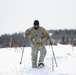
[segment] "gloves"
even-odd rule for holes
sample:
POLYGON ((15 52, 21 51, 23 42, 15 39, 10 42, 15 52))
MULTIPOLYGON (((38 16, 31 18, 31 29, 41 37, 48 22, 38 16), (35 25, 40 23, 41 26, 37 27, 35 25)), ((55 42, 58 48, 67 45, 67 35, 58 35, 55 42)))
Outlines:
POLYGON ((26 34, 23 34, 23 37, 26 38, 26 34))
POLYGON ((47 38, 48 44, 51 45, 52 45, 52 42, 50 38, 47 38))
POLYGON ((43 37, 41 42, 44 43, 46 41, 45 37, 44 39, 43 37))

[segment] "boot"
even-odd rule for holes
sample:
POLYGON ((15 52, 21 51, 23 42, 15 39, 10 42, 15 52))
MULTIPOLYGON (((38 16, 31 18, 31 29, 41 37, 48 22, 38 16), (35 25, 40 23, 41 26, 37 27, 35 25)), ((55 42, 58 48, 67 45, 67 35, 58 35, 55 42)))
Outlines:
POLYGON ((38 66, 39 67, 41 68, 44 67, 44 63, 39 63, 38 66))

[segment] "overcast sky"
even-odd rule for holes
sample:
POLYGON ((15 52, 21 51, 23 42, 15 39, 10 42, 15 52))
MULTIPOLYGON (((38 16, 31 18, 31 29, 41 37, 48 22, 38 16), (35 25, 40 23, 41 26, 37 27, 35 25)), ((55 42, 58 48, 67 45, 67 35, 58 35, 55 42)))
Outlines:
POLYGON ((76 27, 76 0, 0 0, 0 35, 3 34, 7 33, 11 34, 17 32, 23 32, 28 28, 32 26, 33 26, 33 21, 37 19, 38 20, 40 21, 40 25, 47 29, 75 29, 76 27))

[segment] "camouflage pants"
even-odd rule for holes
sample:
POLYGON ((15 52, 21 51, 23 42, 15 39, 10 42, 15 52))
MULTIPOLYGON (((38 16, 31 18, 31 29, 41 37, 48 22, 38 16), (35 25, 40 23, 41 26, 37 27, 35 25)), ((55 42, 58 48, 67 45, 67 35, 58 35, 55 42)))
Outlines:
POLYGON ((46 53, 46 49, 44 45, 37 47, 32 47, 32 54, 31 52, 32 58, 32 68, 36 68, 37 66, 38 53, 40 50, 39 62, 39 63, 43 63, 46 53))

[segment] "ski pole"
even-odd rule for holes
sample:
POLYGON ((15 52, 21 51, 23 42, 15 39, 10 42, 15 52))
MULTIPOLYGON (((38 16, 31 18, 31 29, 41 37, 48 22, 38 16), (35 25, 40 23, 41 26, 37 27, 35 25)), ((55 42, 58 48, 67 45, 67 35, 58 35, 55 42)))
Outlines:
POLYGON ((51 47, 54 58, 56 66, 57 67, 58 67, 55 56, 54 51, 52 45, 51 46, 51 47))
POLYGON ((53 54, 52 57, 52 71, 54 71, 54 65, 53 54))
POLYGON ((22 61, 24 50, 25 45, 24 44, 23 50, 21 56, 21 58, 19 63, 22 64, 22 61))

